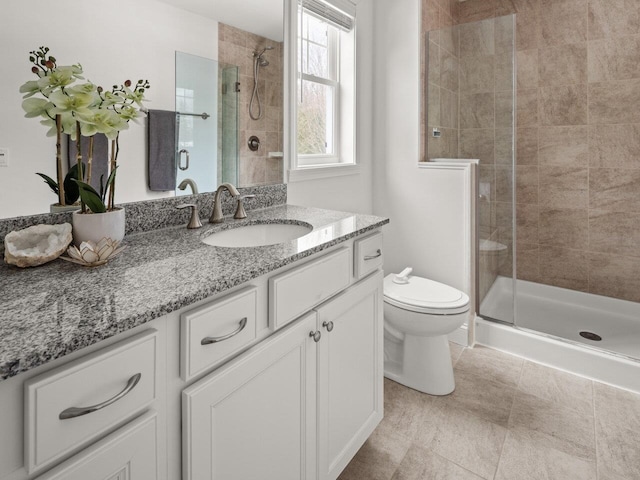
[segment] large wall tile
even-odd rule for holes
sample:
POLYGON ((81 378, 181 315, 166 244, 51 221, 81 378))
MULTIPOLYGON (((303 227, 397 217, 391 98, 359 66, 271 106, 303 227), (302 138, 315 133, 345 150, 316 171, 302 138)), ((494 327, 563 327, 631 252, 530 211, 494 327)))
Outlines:
POLYGON ((526 166, 518 165, 516 171, 516 203, 538 204, 538 191, 539 187, 538 174, 538 166, 526 166))
POLYGON ((636 302, 640 302, 640 269, 640 259, 635 257, 627 257, 595 253, 590 253, 589 274, 589 291, 593 293, 636 302))
POLYGON ((470 130, 460 130, 459 147, 459 151, 461 158, 476 158, 480 160, 481 165, 494 164, 494 129, 472 129, 470 130))
POLYGON ((587 40, 587 0, 540 0, 540 34, 539 39, 541 47, 555 46, 565 44, 579 43, 587 40))
POLYGON ((538 133, 538 128, 533 127, 531 128, 517 128, 517 153, 516 157, 517 165, 538 165, 538 150, 539 146, 538 133))
POLYGON ((497 92, 495 95, 495 128, 508 128, 513 126, 514 122, 514 103, 515 101, 513 93, 514 92, 509 91, 505 92, 497 92))
POLYGON ((540 91, 540 125, 544 126, 551 125, 587 125, 587 85, 570 85, 541 88, 540 91))
POLYGON ((508 203, 512 202, 513 188, 513 168, 509 166, 496 166, 496 201, 508 203))
POLYGON ((518 204, 516 208, 516 234, 518 246, 520 242, 531 245, 535 244, 535 245, 539 244, 539 206, 536 204, 518 204))
POLYGON ((556 126, 554 127, 541 127, 538 132, 539 136, 538 143, 539 147, 538 154, 540 164, 574 166, 587 166, 589 154, 588 126, 556 126))
POLYGON ((516 50, 526 50, 533 49, 538 47, 538 33, 540 26, 540 17, 539 0, 518 2, 518 0, 514 0, 514 3, 518 4, 522 7, 516 15, 516 50))
POLYGON ((540 248, 538 244, 530 244, 518 242, 517 247, 517 253, 516 274, 518 279, 535 282, 540 282, 539 253, 540 248))
POLYGON ((539 173, 540 178, 539 203, 547 207, 559 208, 586 209, 588 206, 588 201, 589 171, 587 167, 582 167, 541 165, 539 173))
POLYGON ((599 168, 590 170, 589 181, 589 208, 596 209, 623 212, 629 212, 640 213, 640 170, 599 168))
POLYGON ((589 39, 597 39, 612 36, 631 35, 640 33, 640 4, 635 0, 589 0, 588 8, 589 22, 589 39))
POLYGON ((521 50, 517 52, 517 86, 518 90, 536 88, 538 87, 538 49, 532 49, 528 50, 521 50))
POLYGON ((618 125, 589 125, 589 165, 592 167, 619 168, 636 168, 640 169, 640 124, 622 124, 618 125))
POLYGON ((494 128, 494 93, 481 93, 479 94, 460 95, 460 129, 475 128, 494 128))
POLYGON ((440 117, 441 125, 445 128, 449 128, 458 129, 458 94, 446 89, 440 88, 440 117))
POLYGON ((479 21, 493 18, 495 14, 495 8, 497 0, 467 0, 464 2, 457 2, 455 15, 457 16, 459 23, 466 23, 479 21))
POLYGON ((493 20, 464 24, 459 26, 460 48, 460 57, 483 55, 493 55, 495 51, 494 24, 493 20))
POLYGON ((539 241, 544 250, 549 245, 574 248, 579 249, 586 249, 588 246, 588 212, 586 209, 582 210, 564 209, 551 209, 541 206, 539 216, 539 241))
POLYGON ((495 76, 493 80, 496 93, 506 91, 512 92, 513 90, 515 78, 514 71, 514 51, 495 54, 495 76))
POLYGON ((459 63, 458 58, 442 48, 440 50, 440 69, 441 75, 440 82, 440 86, 454 92, 458 92, 459 63))
POLYGON ((590 210, 589 215, 589 250, 595 252, 640 257, 640 214, 630 213, 611 212, 600 210, 590 210))
POLYGON ((429 84, 428 89, 428 116, 427 120, 429 125, 438 126, 442 126, 441 119, 440 93, 441 88, 434 84, 429 84))
POLYGON ((513 165, 514 145, 514 137, 512 128, 497 128, 495 131, 495 163, 502 165, 513 165))
POLYGON ((459 28, 456 26, 449 26, 451 27, 444 28, 440 30, 440 47, 446 51, 457 57, 459 53, 459 28))
POLYGON ((461 94, 471 93, 494 92, 495 64, 495 55, 480 55, 478 56, 468 56, 460 58, 459 69, 459 89, 461 94))
POLYGON ((435 0, 422 0, 422 27, 423 31, 430 31, 438 29, 440 26, 440 21, 439 16, 440 8, 435 0))
POLYGON ((539 82, 540 86, 564 85, 583 84, 587 83, 587 42, 575 44, 566 44, 558 47, 539 49, 539 82))
POLYGON ((439 86, 440 84, 441 71, 440 64, 440 48, 434 41, 429 41, 429 45, 428 72, 428 82, 435 85, 439 86))
POLYGON ((545 246, 540 248, 540 268, 541 282, 545 284, 581 291, 588 291, 588 257, 587 252, 580 250, 549 246, 545 246))
POLYGON ((636 108, 640 103, 640 78, 635 80, 595 83, 589 85, 589 119, 591 124, 624 123, 636 123, 640 122, 640 108, 636 108))
POLYGON ((612 37, 601 40, 588 42, 589 67, 588 76, 588 80, 590 83, 614 80, 624 80, 640 78, 640 36, 627 36, 623 37, 612 37))
POLYGON ((515 19, 512 15, 504 16, 497 15, 494 21, 494 31, 495 53, 498 54, 512 54, 514 50, 515 30, 516 32, 515 19))
POLYGON ((517 124, 519 127, 532 126, 536 126, 538 122, 538 89, 527 89, 517 91, 517 103, 516 107, 517 111, 517 124))

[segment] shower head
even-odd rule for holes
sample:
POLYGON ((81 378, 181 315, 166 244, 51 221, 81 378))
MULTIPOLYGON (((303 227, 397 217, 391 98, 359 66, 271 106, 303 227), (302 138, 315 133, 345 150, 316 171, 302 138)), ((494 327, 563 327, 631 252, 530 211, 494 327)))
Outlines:
POLYGON ((259 53, 256 51, 253 52, 254 57, 256 61, 261 67, 265 67, 269 65, 269 61, 267 59, 263 58, 263 54, 268 50, 271 50, 275 47, 271 46, 265 46, 259 53))

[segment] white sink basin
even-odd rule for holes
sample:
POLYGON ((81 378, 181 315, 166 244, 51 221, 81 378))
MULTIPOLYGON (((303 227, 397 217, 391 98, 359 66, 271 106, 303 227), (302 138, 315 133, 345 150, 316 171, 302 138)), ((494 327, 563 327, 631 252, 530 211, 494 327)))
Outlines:
POLYGON ((305 225, 276 223, 269 224, 256 224, 223 230, 212 234, 201 240, 206 244, 219 247, 253 247, 271 245, 287 242, 303 236, 312 231, 313 227, 305 225))

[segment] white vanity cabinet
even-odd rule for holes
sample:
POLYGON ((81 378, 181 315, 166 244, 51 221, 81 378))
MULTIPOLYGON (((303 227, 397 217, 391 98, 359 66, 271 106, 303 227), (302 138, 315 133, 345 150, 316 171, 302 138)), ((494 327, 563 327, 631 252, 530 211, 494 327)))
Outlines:
POLYGON ((335 480, 383 418, 383 310, 382 272, 378 271, 350 288, 332 300, 317 308, 318 324, 323 336, 318 344, 318 465, 318 480, 335 480))
POLYGON ((290 327, 272 336, 241 356, 217 370, 183 392, 183 479, 198 480, 298 480, 315 478, 313 464, 309 461, 314 458, 315 442, 316 368, 316 344, 309 334, 316 329, 316 316, 313 312, 290 327))
MULTIPOLYGON (((215 371, 183 392, 183 480, 335 480, 382 419, 383 409, 382 306, 382 272, 378 271, 307 313, 236 359, 215 371)), ((305 276, 317 264, 323 269, 327 262, 322 258, 299 267, 305 276)), ((350 261, 349 249, 340 249, 327 255, 330 262, 337 257, 350 261)), ((275 278, 286 279, 295 278, 298 272, 293 269, 275 278)), ((281 302, 287 302, 282 282, 278 293, 281 302)))

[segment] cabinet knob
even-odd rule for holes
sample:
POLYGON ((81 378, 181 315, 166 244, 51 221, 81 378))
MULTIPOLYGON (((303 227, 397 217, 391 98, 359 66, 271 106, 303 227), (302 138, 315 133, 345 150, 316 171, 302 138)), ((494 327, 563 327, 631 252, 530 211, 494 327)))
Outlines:
POLYGON ((321 338, 321 332, 319 331, 311 331, 309 334, 310 337, 313 338, 314 342, 319 342, 321 338))
POLYGON ((323 322, 322 326, 325 327, 328 332, 330 332, 332 331, 334 327, 334 323, 331 321, 327 321, 323 322))

